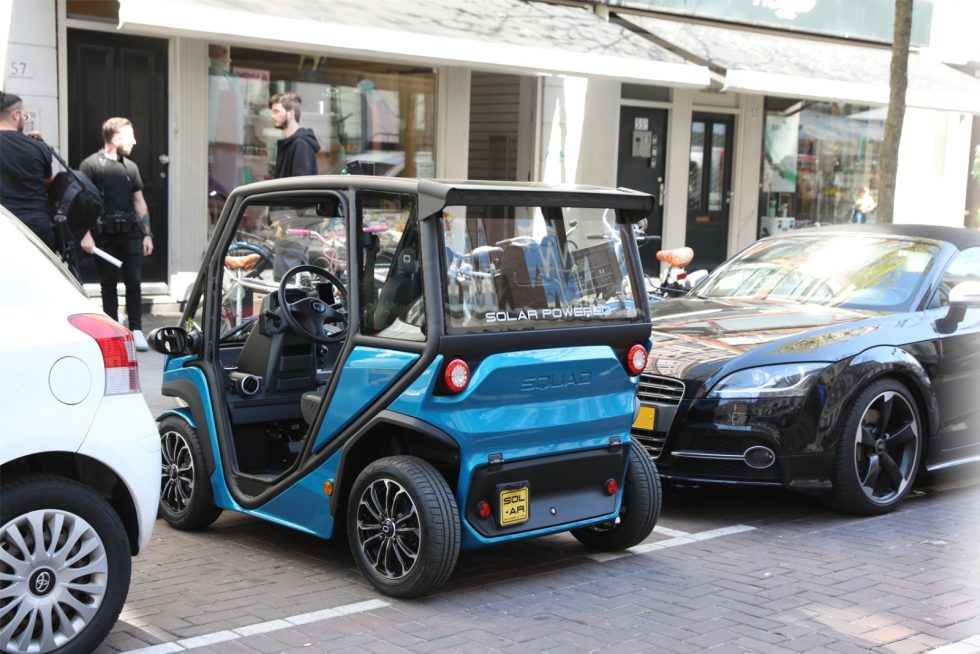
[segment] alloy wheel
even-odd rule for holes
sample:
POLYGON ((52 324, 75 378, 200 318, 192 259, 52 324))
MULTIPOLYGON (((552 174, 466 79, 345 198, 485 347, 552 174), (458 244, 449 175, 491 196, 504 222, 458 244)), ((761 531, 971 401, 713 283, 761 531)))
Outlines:
POLYGON ((95 618, 106 594, 109 564, 105 545, 97 532, 86 520, 68 511, 47 509, 22 514, 0 528, 0 648, 5 652, 50 652, 63 646, 82 632, 95 618))
POLYGON ((357 535, 358 543, 370 566, 384 577, 393 580, 405 577, 412 569, 418 559, 422 544, 420 518, 415 503, 407 491, 393 479, 382 478, 370 483, 362 493, 357 506, 357 535))
POLYGON ((877 396, 870 402, 860 420, 855 440, 855 462, 857 477, 863 491, 868 499, 877 504, 886 504, 902 494, 913 477, 918 458, 919 439, 919 428, 914 410, 904 396, 893 391, 885 391, 877 396))
POLYGON ((191 498, 194 479, 194 466, 190 447, 183 435, 173 429, 161 434, 161 501, 169 511, 175 514, 179 514, 185 511, 191 498))

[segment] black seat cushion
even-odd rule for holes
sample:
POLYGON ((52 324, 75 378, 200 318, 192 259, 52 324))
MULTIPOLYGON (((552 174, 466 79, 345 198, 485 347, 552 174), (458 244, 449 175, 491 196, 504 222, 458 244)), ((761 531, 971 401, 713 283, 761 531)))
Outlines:
POLYGON ((321 378, 321 381, 327 382, 319 386, 314 390, 304 393, 301 398, 301 415, 307 424, 312 424, 315 418, 327 388, 331 375, 328 371, 325 378, 321 378))

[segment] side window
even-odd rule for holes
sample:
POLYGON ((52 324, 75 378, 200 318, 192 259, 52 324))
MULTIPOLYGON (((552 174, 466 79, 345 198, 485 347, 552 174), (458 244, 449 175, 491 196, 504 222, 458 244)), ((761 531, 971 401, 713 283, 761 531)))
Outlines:
POLYGON ((423 293, 421 256, 416 196, 387 193, 362 192, 358 194, 358 223, 361 227, 359 236, 360 246, 361 334, 404 340, 425 341, 425 309, 423 293))
POLYGON ((947 305, 950 290, 956 285, 964 281, 980 281, 980 246, 961 251, 952 261, 942 276, 939 287, 930 305, 933 308, 947 305))

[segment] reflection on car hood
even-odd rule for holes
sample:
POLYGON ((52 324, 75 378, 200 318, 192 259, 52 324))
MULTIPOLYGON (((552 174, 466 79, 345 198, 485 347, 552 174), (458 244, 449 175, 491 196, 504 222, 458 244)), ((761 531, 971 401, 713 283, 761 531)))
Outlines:
POLYGON ((746 365, 778 364, 782 361, 819 360, 837 360, 841 355, 839 344, 877 329, 876 325, 861 321, 881 314, 835 307, 738 300, 679 298, 658 303, 651 307, 652 345, 647 372, 676 378, 705 380, 732 359, 751 352, 755 355, 746 365), (844 330, 840 326, 860 322, 844 330))

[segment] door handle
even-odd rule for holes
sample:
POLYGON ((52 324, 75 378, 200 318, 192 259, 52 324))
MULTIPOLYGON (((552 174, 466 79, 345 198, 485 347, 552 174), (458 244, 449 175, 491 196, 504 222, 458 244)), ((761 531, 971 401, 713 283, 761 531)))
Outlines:
POLYGON ((170 159, 168 155, 166 154, 160 154, 158 158, 159 163, 164 165, 168 165, 170 163, 170 159))
POLYGON ((657 198, 659 206, 663 207, 664 203, 665 185, 662 177, 658 179, 659 185, 658 198, 657 198))
POLYGON ((730 204, 734 195, 734 191, 730 190, 726 193, 725 203, 730 204))

